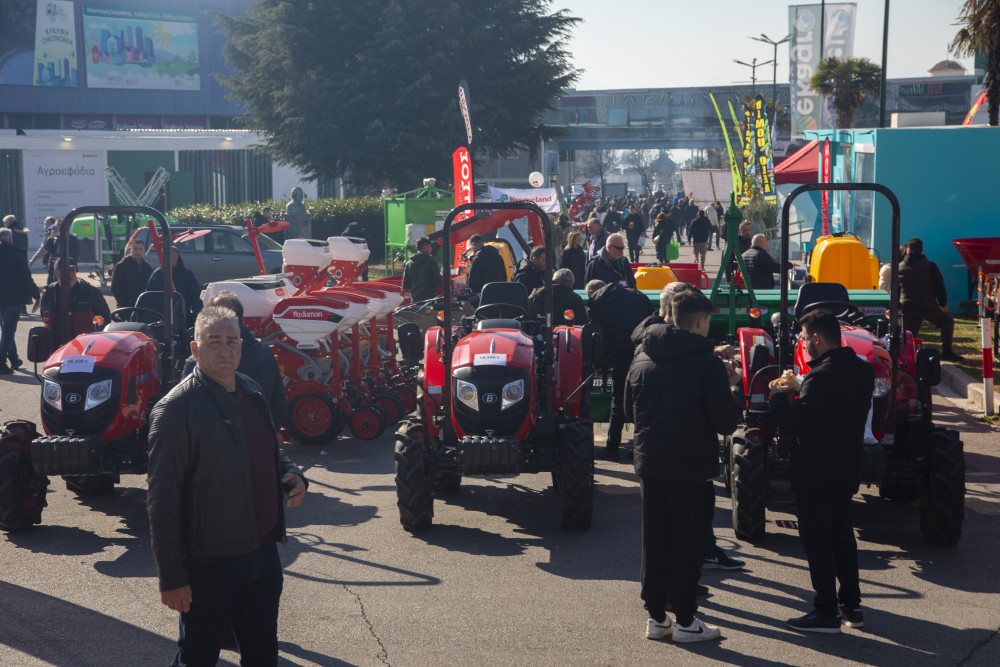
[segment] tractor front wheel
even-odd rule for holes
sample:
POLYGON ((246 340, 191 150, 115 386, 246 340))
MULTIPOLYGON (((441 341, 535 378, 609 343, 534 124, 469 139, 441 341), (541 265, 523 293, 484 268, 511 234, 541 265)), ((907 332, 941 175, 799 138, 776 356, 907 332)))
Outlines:
POLYGON ((921 531, 925 541, 932 544, 955 545, 961 537, 964 514, 966 464, 964 459, 963 444, 956 431, 938 428, 931 435, 931 449, 927 457, 919 494, 919 514, 921 531))
POLYGON ((402 400, 404 407, 404 416, 411 413, 417 408, 417 393, 413 386, 406 384, 400 384, 392 387, 392 392, 402 400))
POLYGON ((290 405, 288 429, 294 441, 300 444, 310 446, 317 446, 326 444, 336 439, 343 429, 343 421, 341 412, 327 396, 316 394, 309 394, 295 398, 290 405))
POLYGON ((570 530, 585 530, 591 528, 593 509, 594 468, 594 446, 593 423, 587 420, 571 419, 561 428, 561 440, 557 465, 554 477, 561 501, 562 526, 570 530))
POLYGON ((396 492, 401 524, 407 532, 418 532, 431 528, 433 516, 433 498, 428 489, 425 468, 426 431, 421 423, 411 421, 402 423, 396 434, 396 443, 394 456, 396 492))
POLYGON ((737 538, 746 541, 752 541, 762 538, 765 532, 765 509, 768 486, 765 449, 757 430, 741 427, 732 435, 729 455, 730 459, 730 480, 733 527, 737 538))
POLYGON ((38 435, 33 423, 22 421, 10 421, 5 424, 0 432, 0 531, 13 532, 30 528, 35 524, 40 524, 42 511, 47 504, 46 491, 49 481, 47 477, 36 473, 32 465, 30 450, 32 440, 38 435))

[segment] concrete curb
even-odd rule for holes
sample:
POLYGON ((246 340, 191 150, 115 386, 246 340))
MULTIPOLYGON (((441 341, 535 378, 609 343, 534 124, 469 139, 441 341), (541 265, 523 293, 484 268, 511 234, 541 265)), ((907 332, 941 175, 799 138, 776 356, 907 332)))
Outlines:
POLYGON ((956 366, 946 362, 941 364, 941 375, 942 383, 951 388, 961 396, 972 403, 981 410, 985 409, 984 392, 981 379, 977 379, 956 366))

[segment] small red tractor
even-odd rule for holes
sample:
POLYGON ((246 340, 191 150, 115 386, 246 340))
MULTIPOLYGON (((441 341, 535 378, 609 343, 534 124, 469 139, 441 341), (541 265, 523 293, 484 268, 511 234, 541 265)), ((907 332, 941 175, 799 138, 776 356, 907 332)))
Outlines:
POLYGON ((800 288, 793 308, 789 305, 787 279, 782 279, 776 338, 762 328, 740 328, 737 333, 746 407, 743 422, 732 436, 725 439, 722 454, 725 483, 731 495, 733 526, 738 539, 754 541, 765 533, 765 506, 771 480, 787 478, 792 441, 779 430, 769 405, 769 383, 791 367, 797 376, 808 374, 810 359, 795 331, 797 320, 814 309, 828 309, 841 320, 842 342, 875 367, 875 386, 869 423, 862 451, 862 484, 878 486, 881 497, 892 500, 918 499, 920 528, 926 542, 953 545, 960 539, 964 514, 965 466, 962 442, 957 432, 933 425, 931 388, 940 382, 940 360, 938 351, 925 347, 908 332, 900 332, 898 257, 900 226, 899 203, 892 192, 879 184, 812 184, 799 187, 787 197, 782 212, 781 265, 787 265, 789 252, 789 212, 791 203, 801 193, 818 190, 871 190, 885 195, 892 207, 892 268, 890 307, 886 317, 872 319, 850 302, 848 290, 838 283, 806 283, 800 288))
MULTIPOLYGON (((552 326, 551 276, 553 261, 550 224, 546 215, 533 203, 479 203, 459 206, 450 212, 443 225, 444 266, 450 266, 456 215, 474 208, 476 215, 460 223, 468 235, 479 227, 488 228, 497 220, 527 216, 537 232, 533 241, 547 248, 547 267, 544 291, 545 315, 538 318, 530 312, 527 290, 520 283, 490 283, 484 287, 474 315, 454 323, 451 308, 442 310, 439 325, 427 329, 423 341, 413 337, 400 338, 404 359, 423 359, 423 379, 418 404, 419 417, 403 423, 397 432, 395 455, 395 479, 400 520, 405 530, 415 532, 432 526, 434 497, 457 491, 463 476, 502 475, 550 471, 561 498, 562 525, 571 530, 584 530, 591 526, 593 503, 593 425, 589 418, 589 400, 594 362, 601 357, 602 338, 598 326, 552 326)), ((443 303, 452 302, 452 284, 445 280, 443 303)))
MULTIPOLYGON (((45 434, 40 436, 34 423, 23 421, 6 422, 0 435, 0 529, 8 532, 26 529, 40 522, 50 475, 61 475, 69 489, 83 496, 110 491, 123 473, 142 474, 146 473, 148 420, 151 407, 174 385, 175 360, 184 335, 186 313, 180 293, 173 292, 171 272, 164 273, 164 292, 143 292, 135 307, 114 310, 109 324, 87 312, 68 312, 45 327, 35 327, 29 332, 28 359, 36 364, 42 362, 41 424, 45 434), (91 331, 70 337, 70 318, 76 331, 91 331)), ((130 206, 96 207, 75 208, 60 222, 61 256, 68 256, 68 232, 74 219, 84 215, 138 215, 152 218, 160 225, 165 251, 170 252, 171 239, 163 213, 147 207, 130 206)), ((70 280, 64 271, 60 278, 60 304, 69 303, 70 280)))

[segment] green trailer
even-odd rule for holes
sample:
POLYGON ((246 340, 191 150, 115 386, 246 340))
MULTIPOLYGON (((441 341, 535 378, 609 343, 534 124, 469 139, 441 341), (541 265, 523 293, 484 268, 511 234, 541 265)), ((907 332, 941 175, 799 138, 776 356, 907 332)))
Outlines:
MULTIPOLYGON (((75 217, 71 226, 71 233, 79 238, 80 244, 80 257, 76 259, 82 263, 94 263, 97 267, 94 274, 99 280, 102 287, 109 284, 110 268, 123 256, 127 242, 136 229, 147 224, 145 217, 140 219, 135 216, 88 216, 75 217)), ((170 226, 176 225, 177 221, 165 215, 170 226)))

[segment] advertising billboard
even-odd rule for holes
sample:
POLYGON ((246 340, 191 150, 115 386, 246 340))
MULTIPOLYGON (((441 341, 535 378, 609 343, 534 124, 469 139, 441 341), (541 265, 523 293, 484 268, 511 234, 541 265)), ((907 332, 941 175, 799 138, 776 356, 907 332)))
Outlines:
POLYGON ((200 90, 199 55, 197 19, 194 15, 176 12, 83 5, 84 55, 87 87, 95 88, 196 91, 200 90))
POLYGON ((105 172, 108 160, 104 151, 40 150, 26 150, 23 154, 23 166, 26 210, 25 215, 30 237, 30 248, 36 248, 41 244, 43 231, 42 221, 48 216, 63 218, 72 209, 87 205, 108 205, 109 192, 105 172))
POLYGON ((22 3, 13 4, 5 8, 5 14, 0 20, 0 85, 15 85, 57 87, 77 87, 79 83, 79 73, 77 56, 77 36, 73 2, 69 0, 28 0, 22 3))

